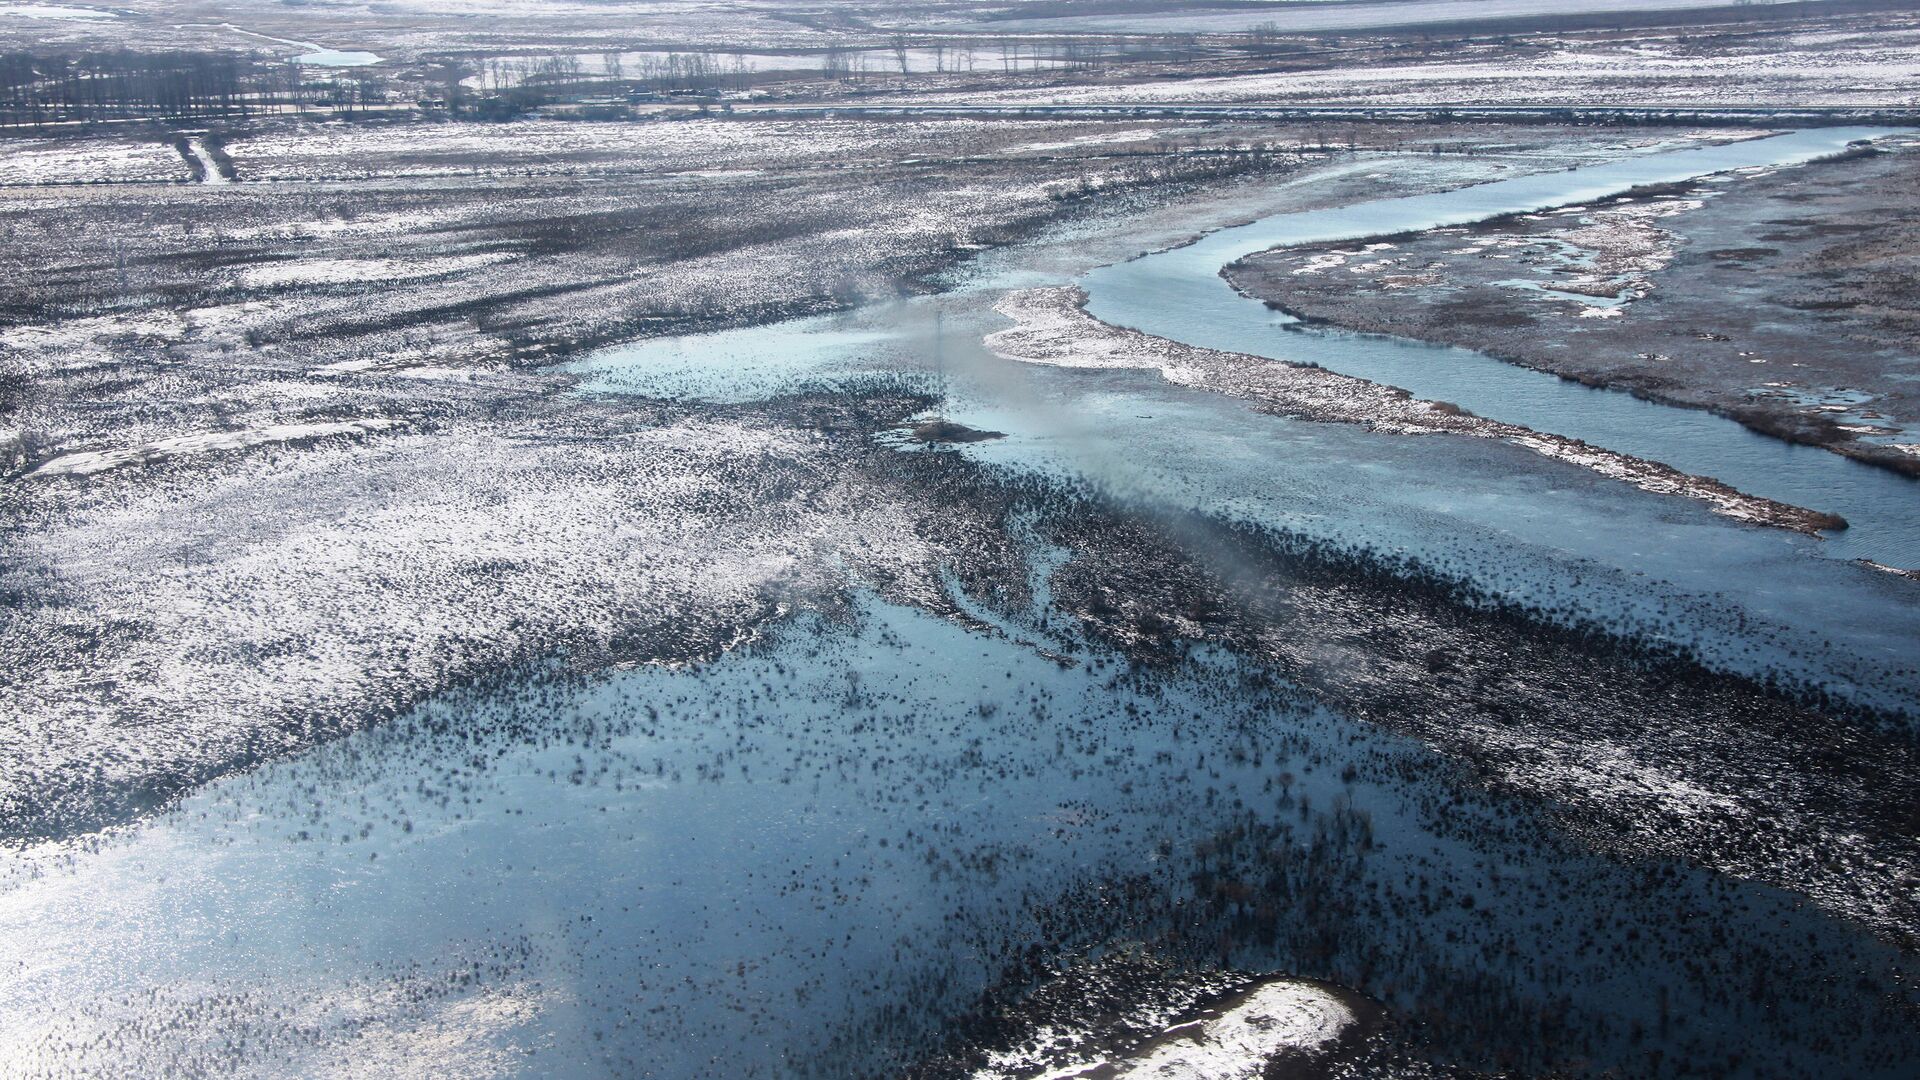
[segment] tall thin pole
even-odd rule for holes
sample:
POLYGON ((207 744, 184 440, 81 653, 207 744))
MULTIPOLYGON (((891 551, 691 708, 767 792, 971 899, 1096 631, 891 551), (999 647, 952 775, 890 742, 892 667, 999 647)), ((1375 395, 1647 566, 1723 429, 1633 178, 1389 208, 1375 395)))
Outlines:
POLYGON ((936 369, 936 376, 939 392, 938 417, 944 419, 944 409, 947 393, 947 387, 944 371, 943 336, 943 312, 936 308, 935 317, 934 354, 936 369))

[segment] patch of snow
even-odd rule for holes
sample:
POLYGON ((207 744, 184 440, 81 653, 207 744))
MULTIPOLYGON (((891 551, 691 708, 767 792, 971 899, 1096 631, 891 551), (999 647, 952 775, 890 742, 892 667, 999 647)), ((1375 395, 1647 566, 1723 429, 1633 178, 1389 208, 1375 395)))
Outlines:
POLYGON ((128 466, 149 464, 183 456, 336 435, 373 433, 406 426, 404 421, 381 418, 369 418, 351 421, 309 424, 281 424, 230 432, 210 432, 159 440, 131 448, 116 450, 77 452, 60 456, 45 462, 27 474, 28 479, 91 475, 128 466))
POLYGON ((371 283, 423 279, 462 272, 497 263, 513 256, 496 252, 471 255, 424 259, 315 259, 248 267, 238 274, 240 283, 251 288, 268 288, 280 286, 371 283))
POLYGON ((1323 1051, 1357 1021, 1352 1011, 1333 993, 1312 984, 1278 980, 1261 984, 1214 1017, 1177 1024, 1142 1045, 1122 1054, 1090 1057, 1031 1073, 1045 1050, 1074 1042, 1071 1033, 1048 1029, 1027 1050, 990 1056, 988 1067, 973 1073, 974 1080, 994 1080, 1031 1075, 1036 1080, 1083 1080, 1090 1077, 1133 1078, 1160 1080, 1252 1080, 1261 1076, 1269 1062, 1284 1055, 1305 1055, 1323 1051))
POLYGON ((1349 256, 1345 253, 1335 251, 1312 256, 1291 272, 1296 275, 1318 274, 1332 268, 1343 266, 1349 256))
POLYGON ((189 150, 202 165, 202 182, 211 185, 227 185, 232 181, 221 171, 204 138, 195 138, 188 143, 189 150))
POLYGON ((185 178, 186 172, 179 155, 165 142, 110 139, 71 139, 11 140, 0 146, 0 185, 84 184, 114 182, 176 182, 185 178))

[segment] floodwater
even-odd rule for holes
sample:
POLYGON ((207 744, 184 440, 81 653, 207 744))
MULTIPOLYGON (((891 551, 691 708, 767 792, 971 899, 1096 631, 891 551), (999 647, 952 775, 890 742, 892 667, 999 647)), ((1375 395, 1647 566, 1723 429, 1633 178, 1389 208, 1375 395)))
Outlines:
MULTIPOLYGON (((1339 210, 1271 215, 1144 258, 1093 266, 1109 249, 1074 225, 1013 253, 990 255, 949 292, 832 316, 617 346, 572 365, 585 390, 727 402, 791 392, 853 374, 909 372, 939 385, 948 418, 1009 436, 960 451, 992 466, 1099 483, 1114 496, 1176 512, 1191 510, 1404 559, 1517 602, 1565 609, 1630 635, 1676 642, 1735 672, 1792 671, 1873 706, 1900 707, 1920 696, 1910 650, 1920 635, 1920 589, 1850 559, 1895 556, 1920 544, 1920 504, 1909 481, 1817 449, 1787 446, 1716 417, 1584 387, 1468 352, 1388 339, 1294 330, 1265 306, 1237 295, 1217 274, 1226 261, 1280 242, 1477 219, 1514 208, 1587 200, 1640 183, 1821 154, 1870 133, 1848 129, 1633 158, 1339 210), (1849 515, 1856 528, 1818 538, 1737 523, 1684 498, 1648 493, 1504 443, 1469 438, 1399 436, 1257 414, 1240 403, 1171 386, 1152 373, 1063 369, 1011 363, 984 350, 979 340, 1007 322, 990 308, 1006 289, 1077 281, 1088 289, 1097 316, 1207 346, 1308 361, 1460 403, 1478 413, 1580 438, 1730 481, 1746 490, 1849 515)), ((1209 208, 1216 221, 1233 220, 1233 206, 1209 208)))
MULTIPOLYGON (((142 1075, 233 1069, 253 1075, 834 1076, 898 1073, 1031 949, 1116 947, 1182 927, 1209 958, 1250 970, 1295 970, 1304 960, 1381 974, 1371 988, 1403 1015, 1441 1001, 1451 1024, 1500 1023, 1507 1002, 1564 995, 1564 1015, 1603 1015, 1608 1025, 1552 1033, 1622 1063, 1648 1031, 1718 1063, 1787 999, 1811 1037, 1768 1047, 1773 1062, 1811 1076, 1843 1069, 1844 1051, 1814 1045, 1876 1007, 1856 977, 1911 982, 1911 961, 1792 895, 1678 866, 1625 864, 1525 830, 1540 809, 1468 787, 1426 748, 1327 711, 1233 656, 1202 649, 1151 673, 1078 640, 1044 609, 1055 552, 1033 546, 1035 610, 977 614, 983 629, 857 596, 843 619, 797 616, 714 664, 573 675, 528 671, 434 700, 397 722, 207 786, 158 818, 80 847, 32 850, 5 864, 0 911, 11 949, 0 975, 0 1059, 24 1072, 142 1075), (1275 917, 1213 906, 1206 883, 1227 873, 1280 875, 1303 901, 1275 917)), ((1282 420, 1136 372, 1091 372, 1013 364, 980 347, 1005 284, 1074 280, 1140 225, 1117 217, 1092 238, 1064 226, 1021 252, 995 253, 946 293, 825 318, 615 347, 573 365, 582 392, 738 403, 859 377, 898 377, 944 393, 946 416, 1008 436, 956 450, 997 471, 1094 483, 1117 500, 1213 515, 1407 557, 1504 595, 1570 603, 1588 616, 1683 641, 1732 669, 1795 665, 1873 703, 1916 699, 1907 647, 1920 636, 1920 606, 1909 583, 1827 556, 1826 541, 1746 525, 1485 439, 1385 436, 1347 426, 1282 420)), ((1222 241, 1178 249, 1212 280, 1222 241)))
POLYGON ((246 29, 231 23, 221 23, 221 27, 231 32, 305 50, 291 59, 295 63, 309 66, 346 68, 368 66, 382 62, 383 58, 373 52, 361 50, 345 50, 326 46, 313 42, 278 37, 246 29))
POLYGON ((845 625, 790 621, 759 645, 696 671, 641 668, 583 682, 534 677, 436 702, 404 720, 207 787, 158 820, 76 855, 17 863, 0 894, 0 919, 12 941, 0 998, 0 1058, 30 1073, 87 1061, 122 1075, 170 1075, 186 1060, 262 1075, 833 1076, 892 1073, 921 1053, 1028 949, 1112 944, 1165 929, 1216 837, 1264 835, 1258 858, 1327 893, 1274 940, 1234 946, 1233 962, 1254 969, 1298 963, 1296 933, 1338 934, 1356 964, 1369 957, 1410 981, 1397 1006, 1418 1006, 1417 980, 1478 968, 1490 948, 1515 943, 1529 963, 1503 975, 1523 997, 1549 986, 1581 1009, 1652 1027, 1658 1000, 1690 1020, 1690 1038, 1735 1046, 1766 1005, 1722 1001, 1670 958, 1710 954, 1707 926, 1673 921, 1673 910, 1716 909, 1746 950, 1730 970, 1758 969, 1788 1001, 1804 995, 1816 1030, 1858 1006, 1843 975, 1901 964, 1893 953, 1783 894, 1677 867, 1658 880, 1571 848, 1487 841, 1532 813, 1518 802, 1459 796, 1422 748, 1300 703, 1227 656, 1199 652, 1172 673, 1129 679, 1123 658, 1078 649, 1066 666, 1006 636, 867 600, 845 625), (1417 878, 1475 899, 1418 917, 1417 878), (1395 909, 1386 922, 1347 922, 1369 898, 1395 909), (1121 879, 1137 883, 1125 892, 1081 891, 1121 879))
POLYGON ((1089 311, 1106 322, 1201 346, 1309 364, 1407 389, 1419 397, 1452 402, 1480 415, 1567 436, 1720 480, 1748 493, 1844 516, 1854 528, 1826 538, 1830 554, 1908 568, 1920 567, 1920 489, 1912 481, 1820 449, 1786 444, 1704 411, 1674 408, 1560 379, 1466 350, 1375 336, 1302 328, 1294 320, 1236 292, 1218 273, 1228 263, 1269 248, 1375 237, 1590 201, 1640 185, 1675 182, 1710 173, 1799 162, 1841 150, 1852 140, 1896 134, 1883 129, 1829 127, 1726 145, 1668 152, 1418 196, 1363 202, 1333 210, 1278 215, 1212 233, 1196 243, 1100 269, 1085 278, 1089 311))
POLYGON ((377 54, 368 51, 327 49, 323 48, 294 57, 292 62, 309 66, 332 67, 352 67, 369 66, 380 62, 382 58, 377 54))

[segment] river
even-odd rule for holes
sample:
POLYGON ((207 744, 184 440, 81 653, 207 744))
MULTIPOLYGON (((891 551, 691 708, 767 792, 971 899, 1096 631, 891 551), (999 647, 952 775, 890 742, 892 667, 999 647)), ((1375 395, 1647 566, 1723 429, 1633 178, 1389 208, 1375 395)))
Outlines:
POLYGON ((1721 480, 1745 492, 1844 516, 1854 528, 1827 537, 1830 554, 1920 568, 1920 489, 1911 481, 1821 449, 1787 444, 1710 413, 1670 407, 1560 379, 1465 350, 1397 339, 1311 329, 1234 290, 1218 273, 1234 260, 1272 248, 1382 236, 1588 202, 1638 186, 1681 181, 1704 175, 1802 162, 1844 149, 1852 140, 1889 136, 1887 129, 1824 128, 1723 145, 1654 154, 1417 196, 1359 202, 1335 209, 1276 215, 1212 233, 1193 244, 1101 268, 1085 277, 1089 312, 1107 322, 1196 345, 1319 366, 1406 389, 1423 398, 1454 402, 1480 415, 1567 436, 1721 480))

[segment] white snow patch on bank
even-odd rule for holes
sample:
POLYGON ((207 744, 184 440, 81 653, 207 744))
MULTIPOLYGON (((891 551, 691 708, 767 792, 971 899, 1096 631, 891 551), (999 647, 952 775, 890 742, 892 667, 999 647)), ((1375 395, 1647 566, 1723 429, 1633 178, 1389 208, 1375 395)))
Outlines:
POLYGON ((202 168, 202 183, 213 185, 226 185, 231 183, 231 179, 222 172, 204 138, 195 138, 188 143, 189 150, 199 162, 202 168))
MULTIPOLYGON (((1270 1061, 1283 1055, 1308 1055, 1323 1051, 1357 1021, 1352 1011, 1333 993, 1310 984, 1276 980, 1259 986, 1214 1017, 1176 1024, 1127 1054, 1090 1057, 1035 1073, 1037 1052, 1023 1051, 992 1055, 986 1068, 973 1073, 974 1080, 1010 1080, 1015 1077, 1049 1080, 1101 1077, 1164 1080, 1251 1080, 1261 1076, 1270 1061)), ((1057 1045, 1059 1033, 1051 1032, 1040 1042, 1057 1045)))
POLYGON ((168 143, 122 139, 37 139, 33 140, 9 140, 0 149, 0 186, 145 182, 177 182, 186 176, 180 157, 168 143))

